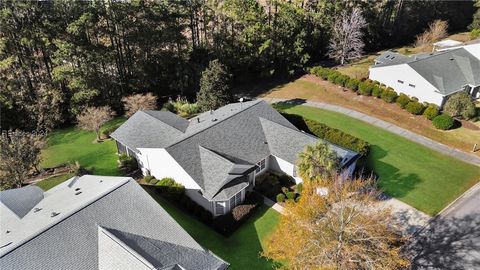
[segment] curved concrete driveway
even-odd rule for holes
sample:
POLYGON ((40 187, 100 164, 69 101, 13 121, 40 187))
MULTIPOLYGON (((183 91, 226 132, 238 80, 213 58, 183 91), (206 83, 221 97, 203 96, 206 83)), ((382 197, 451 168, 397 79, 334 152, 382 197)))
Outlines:
POLYGON ((282 103, 304 105, 341 113, 368 123, 381 128, 425 146, 429 148, 463 161, 480 167, 480 157, 462 151, 445 145, 433 140, 400 127, 393 124, 360 112, 339 106, 325 103, 301 99, 295 100, 276 98, 261 98, 270 103, 275 103, 279 102, 282 103))

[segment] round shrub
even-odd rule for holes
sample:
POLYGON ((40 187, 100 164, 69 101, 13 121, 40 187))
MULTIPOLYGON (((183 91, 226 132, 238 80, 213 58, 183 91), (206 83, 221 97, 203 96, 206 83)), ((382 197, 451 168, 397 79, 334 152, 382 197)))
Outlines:
POLYGON ((438 129, 444 130, 448 130, 453 127, 454 122, 453 118, 445 114, 442 114, 437 116, 433 119, 432 124, 438 129))
POLYGON ((383 93, 381 95, 381 99, 385 101, 385 102, 392 103, 397 99, 397 95, 395 91, 391 90, 390 89, 392 88, 387 88, 387 90, 383 91, 383 93))
POLYGON ((300 183, 296 185, 295 189, 296 193, 301 194, 303 190, 303 185, 304 184, 300 183))
POLYGON ((359 92, 360 94, 365 96, 369 96, 371 95, 373 90, 374 84, 370 82, 369 83, 368 80, 360 84, 359 87, 359 92))
POLYGON ((416 101, 410 101, 406 106, 406 110, 412 114, 417 115, 419 115, 423 113, 424 108, 423 104, 420 103, 416 101))
POLYGON ((379 98, 380 98, 383 91, 383 89, 378 85, 374 85, 372 91, 372 96, 379 98))
POLYGON ((340 75, 336 72, 332 72, 328 75, 327 80, 333 83, 335 83, 336 78, 340 75))
POLYGON ((283 193, 279 193, 276 197, 276 201, 279 203, 284 202, 286 197, 285 196, 283 193))
POLYGON ((345 86, 349 78, 347 77, 349 76, 344 75, 340 75, 335 78, 335 84, 343 86, 345 86))
POLYGON ((347 83, 346 86, 348 88, 354 90, 352 91, 357 91, 358 89, 358 88, 360 81, 356 79, 352 78, 350 78, 347 83))
POLYGON ((294 200, 296 195, 294 192, 287 192, 286 195, 287 199, 290 200, 294 200))
POLYGON ((424 110, 423 114, 427 119, 432 120, 437 116, 439 115, 439 111, 437 106, 433 104, 429 104, 425 110, 424 110))
POLYGON ((407 105, 411 100, 408 96, 402 93, 401 93, 396 100, 396 103, 403 109, 405 109, 407 105))

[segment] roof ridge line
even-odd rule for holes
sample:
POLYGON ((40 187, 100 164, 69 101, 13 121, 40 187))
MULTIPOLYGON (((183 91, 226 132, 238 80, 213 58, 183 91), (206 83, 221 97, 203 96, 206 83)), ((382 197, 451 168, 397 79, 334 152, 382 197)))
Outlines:
POLYGON ((449 50, 442 51, 438 51, 438 53, 427 53, 431 56, 419 59, 415 59, 415 55, 409 56, 407 57, 412 58, 414 58, 414 60, 406 63, 404 64, 409 64, 418 62, 423 60, 430 59, 434 57, 440 56, 445 54, 450 53, 454 51, 461 50, 463 49, 464 50, 468 53, 469 53, 468 51, 461 47, 462 48, 458 48, 449 50))
MULTIPOLYGON (((172 126, 165 122, 145 112, 147 111, 160 112, 164 112, 166 111, 156 110, 142 110, 139 112, 142 112, 152 118, 153 118, 158 121, 165 124, 170 127, 179 131, 184 134, 185 134, 185 132, 173 126, 172 126)), ((170 112, 171 114, 180 118, 188 122, 190 121, 182 117, 167 110, 166 112, 170 112)), ((187 127, 188 129, 188 126, 187 127)))
POLYGON ((198 131, 187 136, 163 148, 165 148, 165 149, 169 148, 198 134, 220 123, 237 115, 242 112, 246 111, 259 104, 266 101, 259 99, 254 101, 258 101, 257 102, 248 107, 233 114, 223 119, 217 121, 213 124, 209 126, 203 128, 198 131))
MULTIPOLYGON (((216 155, 217 156, 218 156, 222 159, 232 164, 237 164, 232 161, 228 159, 222 155, 213 150, 210 149, 199 144, 198 146, 205 149, 210 152, 216 155)), ((201 156, 200 157, 201 159, 201 156)))

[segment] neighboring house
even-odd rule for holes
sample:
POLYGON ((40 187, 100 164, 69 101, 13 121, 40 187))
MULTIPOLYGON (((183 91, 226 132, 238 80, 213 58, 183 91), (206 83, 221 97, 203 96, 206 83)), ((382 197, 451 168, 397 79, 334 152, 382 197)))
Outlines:
POLYGON ((408 56, 389 51, 383 53, 375 59, 375 65, 370 67, 369 72, 369 78, 391 87, 398 93, 403 93, 411 97, 416 97, 421 102, 427 102, 443 107, 448 97, 457 92, 464 91, 471 95, 475 99, 480 98, 480 44, 471 44, 460 48, 437 52, 429 54, 420 54, 408 56))
POLYGON ((201 246, 161 207, 131 178, 124 177, 86 176, 73 178, 45 192, 35 185, 0 192, 0 223, 1 227, 0 238, 0 269, 40 270, 45 269, 110 269, 114 270, 147 269, 192 269, 219 270, 228 268, 227 263, 201 246))
MULTIPOLYGON (((171 177, 185 186, 188 196, 216 216, 225 214, 244 200, 246 191, 251 190, 255 184, 255 177, 269 169, 285 173, 293 177, 298 184, 301 180, 296 174, 295 164, 299 153, 308 145, 317 144, 318 138, 300 131, 279 113, 264 101, 256 101, 230 104, 211 112, 205 112, 189 120, 180 117, 168 111, 138 111, 111 135, 117 142, 118 152, 135 156, 144 174, 152 175, 158 179, 165 177, 171 177)), ((341 157, 341 164, 347 174, 352 172, 359 155, 355 152, 330 144, 331 148, 341 157)))

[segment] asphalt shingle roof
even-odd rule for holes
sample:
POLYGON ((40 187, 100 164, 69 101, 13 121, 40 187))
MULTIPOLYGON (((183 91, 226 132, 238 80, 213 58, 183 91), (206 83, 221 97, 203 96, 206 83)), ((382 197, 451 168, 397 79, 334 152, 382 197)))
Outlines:
MULTIPOLYGON (((36 219, 43 219, 44 215, 55 222, 44 226, 34 235, 22 243, 18 237, 14 240, 21 242, 13 248, 0 248, 0 269, 98 269, 103 260, 107 261, 111 258, 117 258, 115 263, 125 270, 127 265, 138 265, 139 261, 144 260, 149 264, 158 269, 176 269, 175 264, 184 268, 180 269, 226 269, 228 264, 199 245, 185 230, 134 181, 130 178, 93 176, 84 176, 69 188, 68 181, 47 192, 41 203, 43 208, 39 213, 29 212, 24 218, 31 218, 29 222, 34 224, 36 219), (103 230, 119 239, 116 249, 114 243, 98 235, 103 230), (70 204, 75 205, 72 212, 61 213, 54 217, 50 216, 51 211, 62 207, 66 211, 70 204), (131 252, 120 252, 123 250, 132 250, 141 257, 134 256, 131 252), (79 195, 74 195, 78 186, 83 193, 79 195), (82 202, 77 201, 83 196, 82 202), (87 189, 91 184, 93 189, 87 189)), ((11 225, 22 226, 22 220, 4 221, 2 216, 2 230, 11 225)), ((21 228, 13 228, 11 233, 17 233, 21 228)), ((2 231, 2 244, 4 236, 2 231)))

